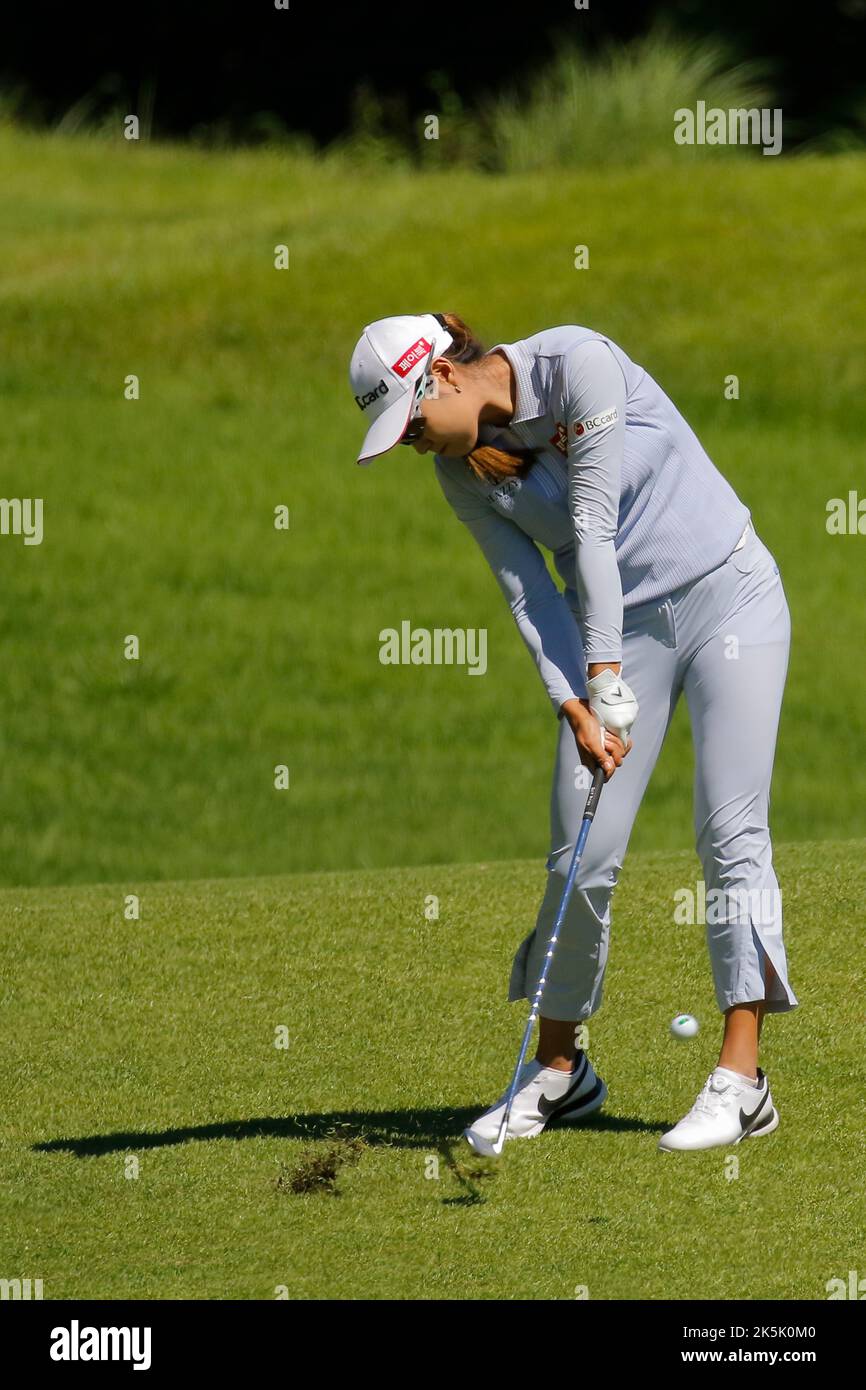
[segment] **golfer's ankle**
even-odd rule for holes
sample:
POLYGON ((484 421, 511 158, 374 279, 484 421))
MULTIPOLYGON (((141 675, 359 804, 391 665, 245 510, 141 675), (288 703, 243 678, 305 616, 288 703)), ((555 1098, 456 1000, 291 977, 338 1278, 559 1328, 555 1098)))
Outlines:
POLYGON ((576 1054, 576 1035, 580 1024, 574 1021, 551 1019, 541 1015, 537 1040, 536 1058, 542 1066, 558 1067, 564 1070, 570 1070, 573 1066, 576 1054))
POLYGON ((753 1080, 757 1080, 757 1063, 748 1059, 747 1057, 729 1056, 723 1053, 720 1057, 717 1065, 753 1080))
POLYGON ((569 1071, 573 1068, 577 1050, 572 1051, 569 1057, 558 1051, 537 1049, 536 1058, 542 1066, 569 1071))

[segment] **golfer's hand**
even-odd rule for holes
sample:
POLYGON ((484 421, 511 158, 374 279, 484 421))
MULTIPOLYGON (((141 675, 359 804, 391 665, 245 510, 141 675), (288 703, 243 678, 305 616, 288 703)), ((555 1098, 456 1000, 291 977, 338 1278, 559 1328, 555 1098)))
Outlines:
POLYGON ((563 717, 567 719, 573 731, 581 763, 593 772, 599 764, 604 768, 606 782, 612 777, 633 745, 630 737, 625 747, 618 736, 604 729, 590 709, 588 700, 573 699, 562 703, 563 717))

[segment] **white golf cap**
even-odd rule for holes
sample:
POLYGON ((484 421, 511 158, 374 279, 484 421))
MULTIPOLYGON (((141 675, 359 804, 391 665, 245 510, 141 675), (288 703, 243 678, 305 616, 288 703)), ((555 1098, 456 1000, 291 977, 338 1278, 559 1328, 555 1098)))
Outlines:
POLYGON ((378 320, 366 326, 353 351, 349 371, 350 381, 356 402, 364 414, 368 428, 356 463, 365 465, 394 446, 406 430, 416 403, 422 396, 430 362, 445 351, 455 341, 439 316, 432 314, 394 316, 378 320))

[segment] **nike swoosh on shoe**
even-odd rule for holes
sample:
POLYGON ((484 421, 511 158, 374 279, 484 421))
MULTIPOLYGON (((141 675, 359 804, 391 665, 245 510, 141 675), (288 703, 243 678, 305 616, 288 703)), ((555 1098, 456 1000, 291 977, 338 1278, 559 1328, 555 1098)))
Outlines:
POLYGON ((765 1088, 762 1092, 761 1099, 756 1109, 748 1116, 743 1108, 740 1108, 739 1115, 741 1126, 744 1130, 748 1129, 754 1122, 763 1107, 765 1103, 767 1093, 765 1088))
POLYGON ((748 1138, 759 1135, 770 1125, 777 1116, 775 1109, 772 1109, 768 1115, 758 1124, 755 1125, 749 1132, 748 1138))
POLYGON ((588 1067, 588 1060, 584 1054, 583 1064, 575 1075, 575 1079, 562 1096, 554 1100, 549 1099, 543 1094, 538 1097, 538 1110, 543 1118, 548 1119, 553 1113, 564 1105, 579 1089, 585 1078, 588 1067))
MULTIPOLYGON (((599 1078, 591 1090, 574 1100, 573 1104, 560 1105, 548 1119, 548 1124, 561 1121, 568 1122, 586 1113, 590 1113, 597 1108, 595 1104, 599 1096, 604 1095, 605 1089, 603 1081, 599 1078)), ((751 1132, 756 1132, 757 1128, 751 1132)))

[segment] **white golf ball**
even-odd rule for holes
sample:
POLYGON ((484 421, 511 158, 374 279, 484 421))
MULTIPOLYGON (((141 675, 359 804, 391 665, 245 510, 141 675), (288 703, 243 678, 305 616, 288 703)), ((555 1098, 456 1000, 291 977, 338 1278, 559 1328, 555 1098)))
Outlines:
POLYGON ((676 1038, 682 1040, 690 1039, 696 1036, 699 1030, 698 1020, 694 1016, 687 1014, 679 1014, 670 1022, 670 1032, 676 1038))

